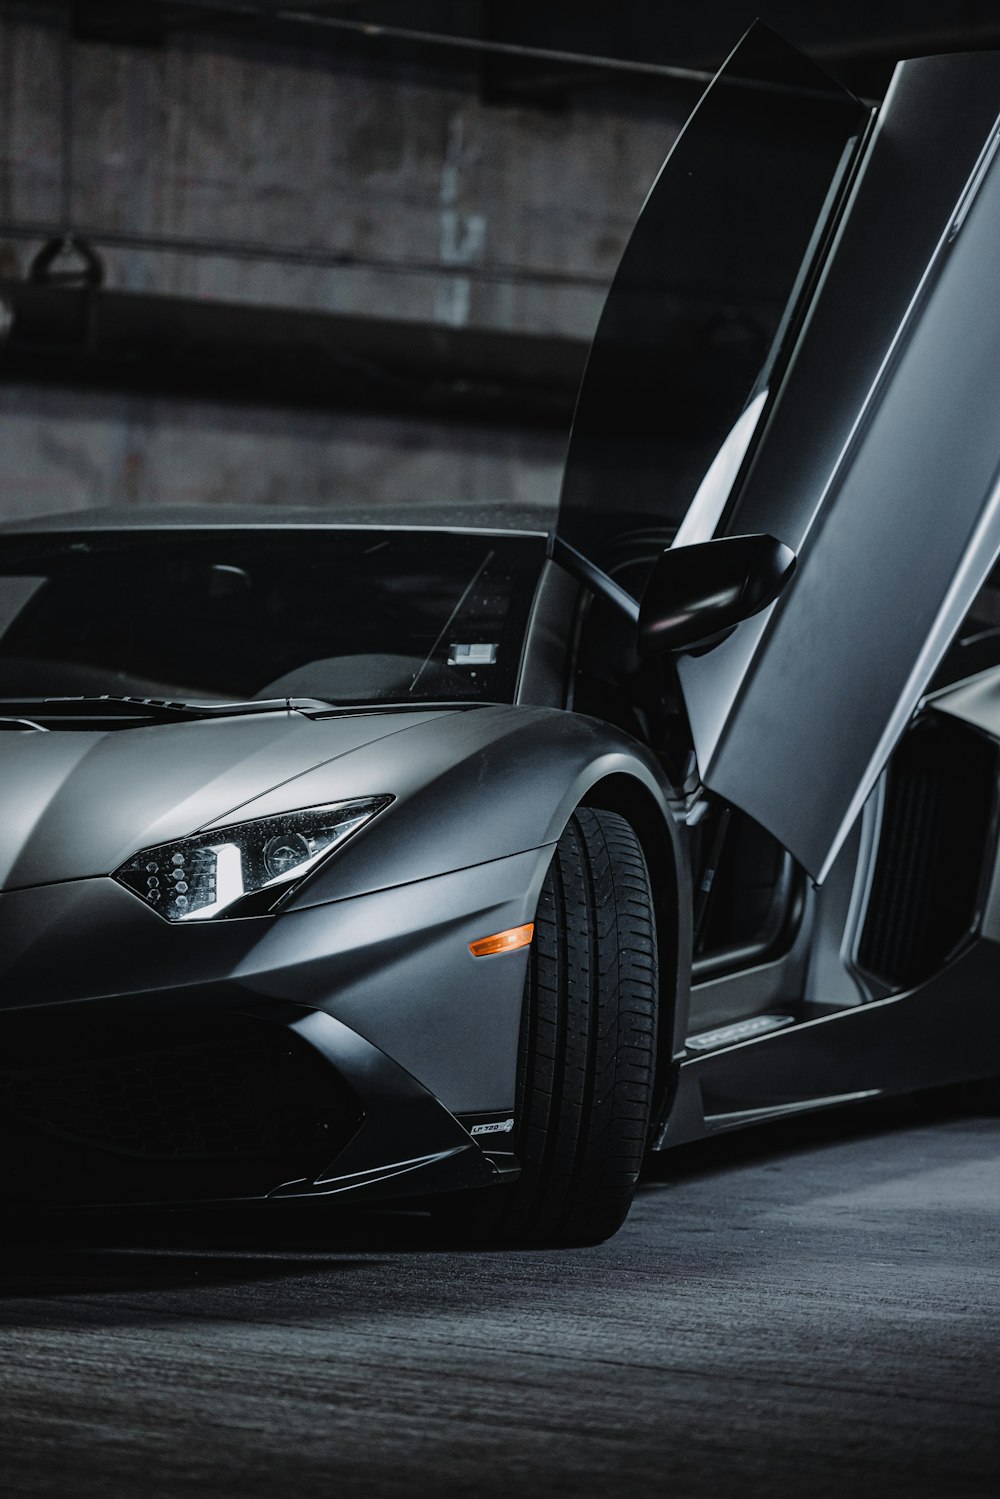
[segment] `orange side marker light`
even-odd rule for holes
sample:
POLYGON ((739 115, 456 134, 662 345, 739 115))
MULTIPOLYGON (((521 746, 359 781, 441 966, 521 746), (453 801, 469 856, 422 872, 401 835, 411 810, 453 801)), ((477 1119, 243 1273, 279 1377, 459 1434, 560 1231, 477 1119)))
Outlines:
POLYGON ((473 956, 479 957, 516 950, 528 946, 532 940, 534 929, 534 923, 528 923, 476 941, 469 944, 469 949, 473 956))

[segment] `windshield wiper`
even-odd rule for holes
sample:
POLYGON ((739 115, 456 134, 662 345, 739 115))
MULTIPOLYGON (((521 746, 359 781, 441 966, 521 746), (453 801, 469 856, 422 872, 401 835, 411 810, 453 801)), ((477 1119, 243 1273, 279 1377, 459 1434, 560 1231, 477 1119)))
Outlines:
POLYGON ((43 698, 0 699, 0 709, 6 715, 28 715, 33 717, 136 718, 159 722, 186 721, 285 711, 311 714, 337 706, 327 701, 311 698, 288 697, 227 703, 191 703, 136 696, 102 694, 43 698))
POLYGON ((467 583, 441 629, 430 650, 412 679, 408 691, 412 694, 425 670, 431 663, 440 646, 473 589, 494 558, 496 551, 490 550, 467 583))

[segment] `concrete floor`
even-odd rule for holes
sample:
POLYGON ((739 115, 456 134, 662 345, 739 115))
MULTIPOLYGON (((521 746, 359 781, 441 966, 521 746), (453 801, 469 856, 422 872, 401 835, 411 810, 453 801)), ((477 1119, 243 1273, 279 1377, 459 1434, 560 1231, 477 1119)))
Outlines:
POLYGON ((643 1187, 626 1229, 603 1248, 569 1253, 463 1254, 435 1248, 424 1219, 373 1215, 335 1224, 311 1214, 72 1226, 25 1230, 5 1247, 0 1315, 0 1491, 5 1495, 161 1499, 171 1496, 619 1495, 722 1496, 994 1496, 1000 1492, 1000 1254, 1000 1119, 952 1098, 942 1106, 898 1105, 686 1149, 643 1187))

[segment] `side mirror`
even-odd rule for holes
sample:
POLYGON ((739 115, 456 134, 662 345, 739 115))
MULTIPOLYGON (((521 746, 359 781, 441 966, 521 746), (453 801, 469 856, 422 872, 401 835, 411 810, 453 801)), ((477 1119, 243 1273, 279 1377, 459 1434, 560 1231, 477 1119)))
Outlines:
POLYGON ((664 551, 657 561, 643 594, 638 623, 638 650, 643 657, 693 647, 727 631, 769 606, 779 595, 795 567, 796 553, 768 534, 721 538, 664 551))

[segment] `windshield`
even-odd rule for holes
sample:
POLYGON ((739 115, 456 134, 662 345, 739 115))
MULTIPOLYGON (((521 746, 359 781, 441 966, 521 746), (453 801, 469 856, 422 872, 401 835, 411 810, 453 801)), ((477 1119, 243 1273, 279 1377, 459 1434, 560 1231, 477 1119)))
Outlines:
POLYGON ((0 698, 90 694, 133 694, 208 701, 310 696, 333 702, 468 700, 513 701, 526 621, 546 548, 544 536, 371 529, 228 529, 16 534, 0 538, 0 698))

